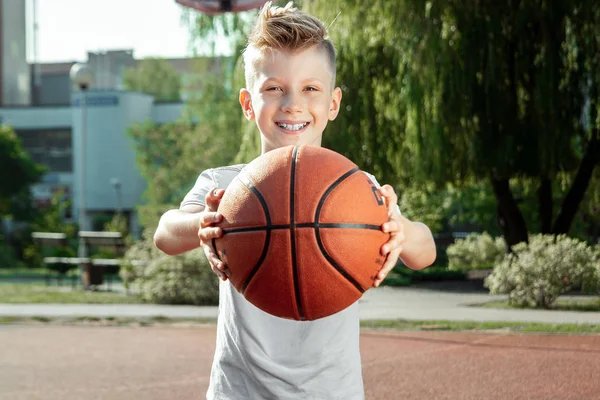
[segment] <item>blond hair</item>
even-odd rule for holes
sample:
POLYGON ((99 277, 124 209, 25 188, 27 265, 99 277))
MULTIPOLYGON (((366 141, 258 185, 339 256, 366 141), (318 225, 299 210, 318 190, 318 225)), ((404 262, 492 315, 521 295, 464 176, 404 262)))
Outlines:
POLYGON ((256 65, 270 49, 293 52, 305 50, 311 47, 315 46, 324 52, 327 57, 332 76, 332 82, 335 82, 336 58, 334 46, 328 37, 327 30, 320 20, 294 7, 291 1, 284 7, 273 6, 270 0, 263 7, 248 38, 248 43, 243 55, 246 84, 248 88, 252 87, 254 79, 254 70, 256 65))

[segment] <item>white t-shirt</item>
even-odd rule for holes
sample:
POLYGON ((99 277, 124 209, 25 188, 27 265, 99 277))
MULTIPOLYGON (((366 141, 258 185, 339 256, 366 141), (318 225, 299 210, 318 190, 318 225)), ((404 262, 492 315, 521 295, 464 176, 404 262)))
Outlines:
MULTIPOLYGON (((227 281, 220 281, 216 347, 207 399, 212 400, 271 399, 275 400, 298 399, 327 399, 364 400, 364 393, 359 345, 359 317, 358 302, 331 316, 313 321, 297 321, 278 318, 262 311, 249 302, 227 281)), ((193 188, 184 199, 180 206, 194 204, 204 206, 206 193, 215 187, 225 189, 245 165, 235 165, 203 171, 193 188)), ((368 174, 373 181, 377 185, 375 178, 368 174)))

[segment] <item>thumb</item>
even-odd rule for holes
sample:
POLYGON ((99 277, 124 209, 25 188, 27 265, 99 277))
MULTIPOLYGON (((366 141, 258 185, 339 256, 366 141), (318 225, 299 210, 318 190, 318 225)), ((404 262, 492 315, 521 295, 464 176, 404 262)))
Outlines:
POLYGON ((223 189, 213 188, 212 190, 208 192, 205 199, 206 201, 207 209, 211 211, 217 211, 220 201, 225 191, 223 189))

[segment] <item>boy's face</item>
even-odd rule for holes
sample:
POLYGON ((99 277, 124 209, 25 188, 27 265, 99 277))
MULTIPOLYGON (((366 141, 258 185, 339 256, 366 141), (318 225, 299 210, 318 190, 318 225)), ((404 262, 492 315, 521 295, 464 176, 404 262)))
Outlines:
POLYGON ((295 53, 272 50, 265 55, 256 65, 252 88, 240 90, 240 102, 247 120, 255 120, 261 133, 262 153, 288 145, 321 145, 322 134, 329 120, 335 119, 338 113, 342 94, 340 88, 333 88, 333 81, 326 54, 315 46, 295 53))

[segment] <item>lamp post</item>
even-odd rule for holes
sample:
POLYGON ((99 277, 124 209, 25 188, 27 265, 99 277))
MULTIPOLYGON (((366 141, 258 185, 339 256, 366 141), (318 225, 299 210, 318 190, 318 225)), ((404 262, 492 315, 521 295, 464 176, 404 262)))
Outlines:
MULTIPOLYGON (((80 104, 82 112, 82 121, 80 145, 80 162, 79 167, 80 171, 79 178, 79 204, 78 219, 79 231, 86 230, 86 198, 85 194, 86 172, 86 153, 87 97, 87 91, 93 80, 92 70, 85 64, 77 63, 72 66, 70 73, 70 78, 73 83, 81 92, 82 96, 80 100, 80 104)), ((87 257, 87 251, 84 240, 80 237, 79 242, 78 257, 87 257)))
POLYGON ((120 215, 122 211, 121 198, 121 183, 119 179, 117 178, 111 178, 110 181, 111 185, 114 187, 116 195, 116 210, 118 215, 120 215))

